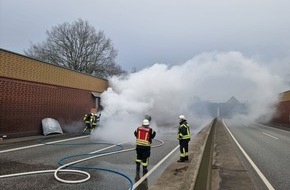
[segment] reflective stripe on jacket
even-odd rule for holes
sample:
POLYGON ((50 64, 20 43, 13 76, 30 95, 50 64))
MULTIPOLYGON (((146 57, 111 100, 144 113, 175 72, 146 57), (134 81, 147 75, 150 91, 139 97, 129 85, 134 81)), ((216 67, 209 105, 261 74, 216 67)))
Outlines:
POLYGON ((84 119, 83 117, 83 121, 85 121, 85 123, 92 123, 93 119, 93 115, 89 114, 85 114, 84 119))
POLYGON ((189 126, 186 121, 181 123, 180 124, 178 131, 177 138, 180 139, 190 139, 190 130, 189 126))

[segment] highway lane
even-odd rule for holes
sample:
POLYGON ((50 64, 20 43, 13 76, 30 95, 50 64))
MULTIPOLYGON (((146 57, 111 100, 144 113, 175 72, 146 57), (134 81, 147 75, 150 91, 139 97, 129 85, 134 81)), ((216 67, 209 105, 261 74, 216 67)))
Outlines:
MULTIPOLYGON (((290 189, 290 158, 290 132, 283 130, 259 124, 244 124, 236 123, 229 121, 225 121, 226 125, 238 142, 253 161, 258 168, 275 190, 281 190, 290 189)), ((267 189, 265 186, 260 184, 261 185, 256 185, 261 189, 267 189)), ((253 168, 247 168, 251 170, 253 168)))
MULTIPOLYGON (((92 168, 87 171, 91 174, 91 179, 84 183, 76 184, 67 184, 58 182, 54 178, 53 173, 43 174, 36 174, 27 176, 13 177, 0 179, 0 189, 88 189, 129 189, 131 183, 123 176, 119 175, 113 172, 118 172, 127 176, 135 182, 136 173, 135 168, 135 150, 125 152, 121 152, 81 162, 77 166, 92 168), (92 167, 97 167, 103 170, 96 170, 92 167), (108 170, 114 171, 108 172, 108 170)), ((103 144, 103 142, 93 142, 88 136, 67 141, 46 145, 39 145, 38 140, 34 140, 26 142, 12 143, 14 144, 0 146, 0 175, 12 174, 22 172, 26 172, 44 170, 55 170, 58 166, 57 162, 61 159, 68 156, 74 155, 91 153, 112 146, 111 144, 103 144), (4 150, 31 145, 35 147, 7 152, 3 152, 4 150)), ((178 144, 175 130, 167 131, 161 132, 155 137, 163 141, 164 145, 156 148, 152 148, 152 156, 151 154, 149 169, 151 169, 172 151, 178 144)), ((175 159, 178 152, 176 150, 172 157, 160 165, 154 174, 150 175, 142 185, 148 186, 154 182, 162 172, 175 159)), ((62 173, 59 175, 68 180, 75 179, 81 180, 87 176, 78 174, 62 173)), ((70 138, 70 136, 61 135, 59 136, 45 138, 41 143, 70 138)), ((65 163, 89 157, 91 155, 86 155, 69 159, 64 161, 65 163)), ((120 146, 115 146, 102 152, 115 152, 120 150, 120 146)), ((122 144, 123 149, 134 149, 135 144, 122 144)), ((152 147, 162 142, 154 140, 152 147)))

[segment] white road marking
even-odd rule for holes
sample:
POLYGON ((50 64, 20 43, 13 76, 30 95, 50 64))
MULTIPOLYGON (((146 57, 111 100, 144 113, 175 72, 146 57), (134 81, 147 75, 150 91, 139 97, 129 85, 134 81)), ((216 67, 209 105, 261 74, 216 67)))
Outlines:
POLYGON ((267 186, 269 190, 276 190, 273 187, 263 174, 255 164, 245 151, 238 142, 230 131, 227 126, 224 122, 225 121, 222 121, 227 130, 230 134, 233 139, 244 155, 255 170, 265 184, 267 186))
POLYGON ((261 133, 275 139, 279 139, 279 138, 264 132, 261 133))
POLYGON ((165 160, 175 152, 179 147, 179 144, 178 146, 174 148, 171 152, 160 161, 150 170, 141 178, 134 184, 133 189, 137 188, 146 178, 150 175, 164 162, 165 162, 165 160))
POLYGON ((87 154, 95 154, 95 153, 103 151, 114 147, 118 145, 113 145, 108 147, 92 152, 91 152, 87 154))
POLYGON ((283 132, 290 133, 290 131, 284 130, 279 128, 273 127, 268 126, 263 124, 257 123, 254 124, 257 125, 268 128, 270 128, 274 130, 282 131, 283 132))
POLYGON ((127 142, 122 142, 118 144, 115 144, 111 146, 98 150, 97 150, 93 152, 88 153, 90 154, 94 154, 98 152, 100 152, 104 150, 105 150, 118 146, 126 143, 127 142))
POLYGON ((53 144, 61 142, 69 141, 83 138, 88 137, 88 134, 87 136, 83 136, 72 138, 62 140, 54 141, 46 143, 33 145, 27 146, 16 148, 4 150, 0 151, 0 154, 3 153, 15 151, 26 149, 31 148, 37 147, 49 144, 53 144))

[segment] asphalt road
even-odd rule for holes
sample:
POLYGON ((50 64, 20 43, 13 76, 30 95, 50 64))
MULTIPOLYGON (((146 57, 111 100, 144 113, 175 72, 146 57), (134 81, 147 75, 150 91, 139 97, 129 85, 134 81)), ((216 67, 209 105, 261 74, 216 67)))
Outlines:
MULTIPOLYGON (((0 189, 6 190, 25 189, 88 189, 107 189, 122 190, 131 188, 130 179, 134 183, 140 179, 136 176, 135 165, 135 158, 136 154, 134 148, 135 144, 122 144, 122 146, 116 146, 111 144, 107 144, 103 142, 94 142, 87 136, 53 135, 29 140, 10 143, 0 145, 0 189), (83 183, 75 184, 70 184, 59 182, 54 178, 53 171, 59 167, 58 163, 61 159, 66 158, 62 163, 66 163, 88 158, 94 156, 96 157, 73 165, 75 167, 83 167, 79 169, 89 172, 91 176, 89 180, 83 183), (13 177, 3 178, 3 175, 14 174, 24 172, 29 172, 42 171, 45 170, 53 170, 49 173, 42 173, 13 177), (28 148, 16 150, 15 148, 20 148, 26 146, 33 146, 28 148), (101 153, 105 156, 98 157, 101 153), (47 144, 56 141, 58 143, 47 144), (74 155, 79 155, 81 156, 71 157, 74 155)), ((156 137, 162 141, 154 140, 152 146, 160 146, 152 149, 150 160, 149 170, 158 165, 157 169, 141 183, 137 189, 146 189, 150 184, 154 183, 165 169, 172 161, 176 161, 176 155, 178 155, 178 149, 164 162, 158 166, 159 162, 178 146, 178 142, 176 136, 176 130, 162 132, 162 129, 156 137)), ((81 180, 87 177, 86 175, 66 172, 62 172, 58 174, 62 179, 71 180, 81 180)))
POLYGON ((253 171, 253 166, 246 161, 244 161, 245 165, 250 172, 254 181, 259 189, 268 189, 270 188, 265 186, 265 182, 261 180, 261 176, 264 175, 266 179, 273 188, 277 190, 283 190, 290 189, 290 136, 290 132, 283 130, 259 124, 243 124, 236 122, 225 121, 226 125, 238 142, 249 156, 260 171, 261 175, 260 175, 255 171, 253 171))

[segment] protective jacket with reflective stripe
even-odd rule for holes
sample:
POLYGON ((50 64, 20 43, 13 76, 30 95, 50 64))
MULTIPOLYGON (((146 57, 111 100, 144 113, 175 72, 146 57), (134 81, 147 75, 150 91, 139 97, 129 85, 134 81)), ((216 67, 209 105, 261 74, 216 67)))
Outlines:
POLYGON ((183 139, 183 140, 187 139, 190 140, 190 129, 188 124, 186 120, 184 120, 180 122, 180 126, 179 126, 177 138, 179 139, 183 139))
POLYGON ((138 127, 134 134, 135 134, 136 138, 136 145, 139 146, 148 146, 148 148, 151 144, 152 138, 154 138, 155 134, 155 132, 150 127, 146 127, 140 126, 142 127, 138 127))
POLYGON ((90 113, 89 114, 85 114, 84 119, 82 119, 86 122, 84 123, 92 123, 93 121, 94 116, 90 113))

